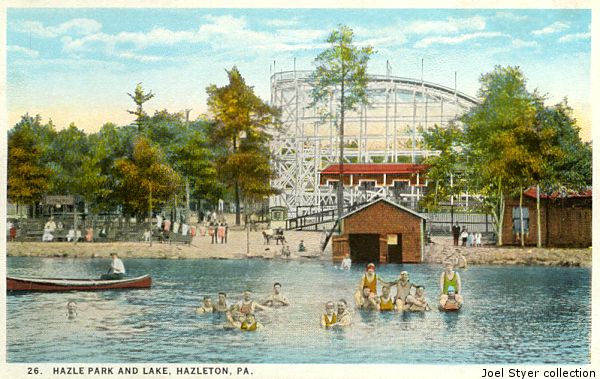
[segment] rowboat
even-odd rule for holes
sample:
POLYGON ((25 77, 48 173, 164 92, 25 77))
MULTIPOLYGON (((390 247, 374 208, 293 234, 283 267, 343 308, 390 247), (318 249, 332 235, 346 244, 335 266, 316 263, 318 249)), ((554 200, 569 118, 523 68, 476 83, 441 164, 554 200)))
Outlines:
POLYGON ((148 274, 143 276, 114 280, 82 279, 46 278, 22 277, 7 276, 7 291, 24 291, 47 292, 70 291, 92 291, 122 289, 128 289, 151 288, 152 280, 148 274))

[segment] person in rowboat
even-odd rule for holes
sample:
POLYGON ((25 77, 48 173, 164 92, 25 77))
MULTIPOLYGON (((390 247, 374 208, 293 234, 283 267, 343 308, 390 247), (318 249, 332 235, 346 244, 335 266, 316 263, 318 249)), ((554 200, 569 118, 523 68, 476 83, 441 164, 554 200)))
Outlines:
POLYGON ((387 282, 381 279, 378 279, 385 285, 392 286, 396 286, 396 295, 395 299, 396 309, 400 311, 406 310, 406 298, 411 294, 411 290, 414 286, 409 279, 409 275, 407 271, 401 271, 399 277, 399 279, 395 281, 387 282))
POLYGON ((272 294, 267 297, 262 303, 263 306, 288 306, 289 302, 287 298, 280 292, 281 288, 281 284, 277 282, 273 285, 273 290, 272 294))
POLYGON ((109 270, 108 274, 101 275, 101 280, 116 280, 123 279, 125 274, 125 268, 123 263, 118 257, 117 253, 110 253, 112 260, 109 270))
POLYGON ((439 299, 441 303, 445 304, 448 298, 448 289, 451 285, 453 287, 457 300, 462 303, 462 298, 461 294, 462 288, 460 276, 457 272, 454 271, 454 265, 450 262, 445 262, 445 270, 440 276, 439 285, 441 294, 439 299))
POLYGON ((212 300, 210 296, 204 296, 202 305, 196 309, 196 313, 201 314, 208 313, 212 313, 214 312, 214 308, 212 302, 212 300))
POLYGON ((251 313, 255 313, 256 310, 266 310, 269 309, 259 304, 251 299, 252 291, 246 290, 243 294, 243 299, 235 305, 235 309, 245 315, 251 313))
POLYGON ((218 295, 218 301, 217 303, 213 305, 213 312, 218 312, 223 313, 228 311, 229 309, 226 298, 226 293, 224 292, 219 292, 218 295))

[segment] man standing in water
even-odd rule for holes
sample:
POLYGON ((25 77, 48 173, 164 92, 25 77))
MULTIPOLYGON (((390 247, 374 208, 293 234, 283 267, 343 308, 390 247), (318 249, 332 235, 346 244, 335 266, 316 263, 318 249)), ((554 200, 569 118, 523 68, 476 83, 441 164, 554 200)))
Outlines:
POLYGON ((218 301, 217 303, 213 305, 213 311, 223 313, 228 311, 229 309, 226 298, 226 293, 224 292, 219 292, 218 295, 218 301))
POLYGON ((347 303, 344 299, 340 299, 337 304, 337 323, 334 325, 337 327, 346 327, 351 325, 351 317, 349 312, 347 308, 347 303))
POLYGON ((101 280, 116 280, 123 279, 125 274, 125 268, 123 263, 118 257, 117 253, 110 253, 111 258, 112 256, 112 261, 110 266, 109 273, 101 276, 101 280))
POLYGON ((246 290, 243 294, 243 299, 235 305, 236 310, 240 312, 245 315, 251 313, 255 313, 256 310, 264 310, 268 309, 251 299, 252 291, 246 290))
POLYGON ((196 313, 202 314, 207 313, 212 313, 214 312, 214 308, 212 302, 212 300, 210 296, 204 296, 202 305, 196 309, 196 313))
POLYGON ((273 290, 272 294, 267 297, 262 303, 262 305, 267 306, 288 306, 289 302, 287 298, 280 292, 281 288, 281 284, 277 282, 273 285, 273 290))
POLYGON ((460 276, 458 273, 453 270, 453 264, 450 262, 445 262, 445 271, 441 273, 439 283, 441 295, 440 296, 440 303, 445 303, 448 298, 448 290, 451 286, 455 293, 457 300, 462 303, 462 298, 461 294, 462 288, 460 276))
POLYGON ((379 280, 385 285, 392 286, 396 285, 396 294, 395 301, 397 310, 400 311, 405 310, 406 306, 406 298, 411 294, 411 290, 414 286, 409 279, 409 275, 407 271, 402 271, 397 281, 387 282, 381 279, 379 280))

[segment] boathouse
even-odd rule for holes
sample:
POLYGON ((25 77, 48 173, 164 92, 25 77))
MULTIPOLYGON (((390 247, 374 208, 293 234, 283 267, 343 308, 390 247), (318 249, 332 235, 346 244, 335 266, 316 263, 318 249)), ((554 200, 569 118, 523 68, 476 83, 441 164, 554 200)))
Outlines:
POLYGON ((333 237, 332 243, 333 251, 332 258, 334 262, 340 262, 346 254, 350 254, 351 259, 355 262, 404 263, 419 263, 423 261, 424 238, 425 225, 426 219, 415 211, 397 204, 387 199, 379 198, 347 214, 340 219, 340 235, 333 237))
MULTIPOLYGON (((541 237, 542 247, 589 247, 592 243, 592 190, 582 192, 540 194, 541 237)), ((507 200, 505 207, 503 228, 502 230, 504 245, 520 245, 521 221, 518 198, 507 200)), ((523 193, 523 225, 525 245, 533 246, 537 244, 536 188, 530 188, 523 193)))

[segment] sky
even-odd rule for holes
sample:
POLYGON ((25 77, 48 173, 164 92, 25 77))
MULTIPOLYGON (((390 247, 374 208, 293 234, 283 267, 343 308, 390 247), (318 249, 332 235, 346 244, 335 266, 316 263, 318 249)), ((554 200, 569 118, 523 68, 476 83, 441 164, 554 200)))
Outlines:
POLYGON ((305 70, 314 68, 314 59, 327 45, 324 41, 330 32, 342 23, 353 29, 357 46, 372 45, 376 51, 369 63, 368 73, 386 74, 386 60, 391 64, 392 75, 420 79, 422 59, 424 80, 454 88, 455 71, 458 90, 476 97, 481 75, 492 70, 497 65, 521 66, 530 88, 548 94, 548 104, 556 103, 567 97, 583 130, 582 137, 589 141, 591 124, 590 83, 591 11, 583 9, 560 10, 492 9, 318 9, 136 9, 104 8, 25 9, 9 8, 7 14, 7 95, 9 126, 15 125, 23 114, 40 114, 45 122, 50 118, 59 129, 72 123, 88 132, 97 131, 106 121, 122 125, 132 123, 134 116, 126 112, 134 106, 127 93, 132 93, 139 82, 156 96, 145 105, 148 113, 163 109, 173 112, 191 109, 191 119, 206 112, 206 87, 211 84, 221 86, 227 83, 226 69, 237 66, 246 80, 265 101, 270 99, 270 75, 275 71, 294 69, 305 70))

